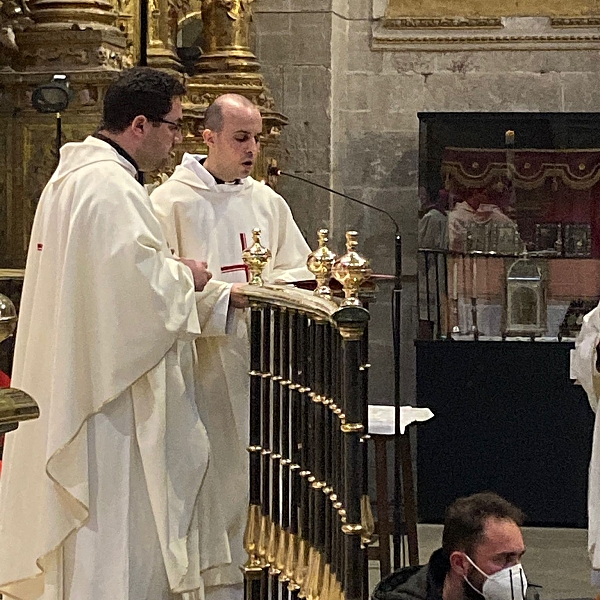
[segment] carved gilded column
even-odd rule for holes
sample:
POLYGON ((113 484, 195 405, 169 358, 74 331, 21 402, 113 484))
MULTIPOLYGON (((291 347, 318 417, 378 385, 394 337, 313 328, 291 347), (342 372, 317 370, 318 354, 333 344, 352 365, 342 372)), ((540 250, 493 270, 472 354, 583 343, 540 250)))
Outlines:
POLYGON ((234 72, 248 77, 250 73, 259 72, 260 66, 255 55, 250 51, 249 42, 250 24, 252 20, 251 0, 203 0, 202 6, 203 36, 202 56, 196 66, 199 73, 234 72))
POLYGON ((288 120, 275 109, 273 98, 265 83, 258 60, 249 47, 249 38, 252 19, 252 0, 202 0, 201 8, 202 24, 202 54, 195 64, 192 75, 186 82, 188 93, 187 102, 183 105, 186 119, 186 133, 183 150, 193 152, 204 151, 202 137, 204 112, 207 106, 220 95, 226 93, 237 93, 245 96, 258 106, 263 117, 263 135, 261 139, 262 150, 253 175, 259 179, 266 178, 267 166, 271 158, 279 158, 279 136, 282 128, 288 120))
POLYGON ((187 10, 187 2, 183 0, 149 0, 149 29, 148 66, 178 72, 184 70, 177 55, 176 44, 178 21, 187 10))
MULTIPOLYGON (((148 0, 148 35, 147 60, 148 66, 165 70, 175 74, 181 72, 183 68, 177 54, 177 40, 178 22, 188 10, 187 0, 148 0)), ((117 0, 117 21, 119 29, 127 35, 127 42, 131 50, 133 61, 137 64, 139 60, 140 33, 139 22, 140 24, 139 0, 117 0)))

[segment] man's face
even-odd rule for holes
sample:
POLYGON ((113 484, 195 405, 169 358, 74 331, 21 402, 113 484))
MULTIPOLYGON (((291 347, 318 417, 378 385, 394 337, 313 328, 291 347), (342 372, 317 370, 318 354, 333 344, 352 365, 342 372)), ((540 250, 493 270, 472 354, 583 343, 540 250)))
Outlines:
MULTIPOLYGON (((475 564, 487 575, 492 575, 501 570, 515 565, 520 562, 525 551, 525 547, 520 527, 512 520, 489 517, 485 523, 483 540, 477 544, 470 557, 475 564)), ((486 579, 484 575, 471 565, 467 577, 474 587, 481 590, 486 579)))
POLYGON ((251 172, 257 158, 260 147, 259 139, 262 131, 262 118, 258 109, 249 107, 223 106, 223 126, 221 131, 213 131, 208 129, 204 130, 204 139, 209 149, 209 157, 205 166, 215 175, 228 182, 247 177, 251 172))
POLYGON ((145 135, 140 150, 138 158, 137 156, 139 167, 143 171, 153 171, 159 169, 165 165, 174 146, 182 141, 182 136, 180 126, 183 117, 181 102, 180 98, 174 98, 170 112, 164 116, 162 121, 157 123, 148 122, 146 126, 145 135))

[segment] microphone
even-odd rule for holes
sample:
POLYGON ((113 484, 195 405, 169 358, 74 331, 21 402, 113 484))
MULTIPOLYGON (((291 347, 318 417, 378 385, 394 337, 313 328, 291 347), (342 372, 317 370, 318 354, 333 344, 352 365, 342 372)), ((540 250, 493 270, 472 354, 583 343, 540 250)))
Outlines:
POLYGON ((322 185, 300 176, 282 170, 277 167, 274 160, 267 168, 267 176, 272 177, 285 176, 307 183, 323 190, 334 194, 366 207, 382 213, 391 220, 395 228, 395 285, 397 289, 401 289, 402 263, 401 248, 401 237, 399 224, 389 212, 383 209, 348 195, 322 185))
POLYGON ((337 195, 361 205, 377 211, 387 216, 391 220, 394 225, 396 234, 400 236, 400 229, 397 222, 390 213, 378 207, 355 198, 307 179, 291 173, 283 171, 272 164, 267 167, 267 175, 276 177, 281 175, 302 181, 306 183, 310 184, 323 190, 337 195))
MULTIPOLYGON (((402 268, 402 250, 400 228, 397 222, 390 213, 380 208, 294 174, 283 171, 277 167, 277 162, 273 158, 267 169, 267 176, 275 177, 283 175, 306 183, 356 203, 384 214, 391 220, 395 228, 395 267, 394 288, 392 294, 392 330, 394 365, 394 392, 395 434, 394 444, 396 457, 402 456, 402 447, 410 443, 407 437, 408 433, 404 435, 400 434, 401 405, 400 393, 401 359, 401 341, 400 330, 401 324, 402 268)), ((394 516, 395 530, 393 534, 394 544, 394 556, 399 557, 401 553, 402 538, 404 534, 403 527, 403 502, 395 502, 394 516)), ((397 499, 403 497, 402 480, 403 482, 401 460, 395 460, 395 495, 397 499)), ((409 548, 409 552, 419 552, 416 548, 409 548)))

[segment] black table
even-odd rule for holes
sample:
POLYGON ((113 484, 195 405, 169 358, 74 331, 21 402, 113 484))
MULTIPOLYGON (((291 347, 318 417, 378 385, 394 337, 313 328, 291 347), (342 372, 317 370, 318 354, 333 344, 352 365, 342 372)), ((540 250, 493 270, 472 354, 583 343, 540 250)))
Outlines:
POLYGON ((420 522, 443 522, 444 508, 459 496, 486 490, 494 491, 512 501, 525 511, 528 525, 587 527, 587 475, 591 449, 594 416, 584 391, 569 379, 569 352, 574 344, 559 342, 531 342, 417 341, 417 405, 431 408, 436 416, 417 430, 417 481, 419 516, 420 522))

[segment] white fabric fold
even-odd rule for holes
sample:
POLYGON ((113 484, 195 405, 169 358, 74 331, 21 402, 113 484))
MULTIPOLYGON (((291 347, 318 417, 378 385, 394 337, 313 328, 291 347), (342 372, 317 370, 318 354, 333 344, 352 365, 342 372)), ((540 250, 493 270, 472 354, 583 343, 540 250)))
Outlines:
MULTIPOLYGON (((172 258, 145 190, 134 180, 135 169, 105 142, 89 137, 84 142, 67 144, 61 150, 61 162, 41 196, 31 235, 15 351, 13 385, 29 393, 40 404, 41 418, 25 424, 7 437, 0 494, 0 592, 11 598, 57 600, 100 600, 103 596, 68 594, 61 569, 71 560, 64 544, 98 516, 91 513, 90 481, 96 467, 90 452, 91 421, 116 401, 129 403, 133 410, 133 445, 138 448, 146 486, 141 492, 150 504, 159 547, 146 550, 160 553, 172 592, 201 590, 200 566, 209 569, 230 559, 226 540, 212 535, 213 547, 200 547, 198 530, 202 499, 212 492, 203 486, 210 465, 208 438, 194 402, 194 388, 185 388, 192 357, 192 342, 200 333, 192 276, 188 268, 172 258)), ((124 547, 113 548, 107 556, 115 578, 123 578, 132 549, 144 545, 144 540, 130 537, 124 547)), ((127 449, 127 422, 115 434, 115 445, 127 449)), ((77 568, 92 568, 83 556, 77 556, 77 568)), ((115 470, 115 491, 119 486, 119 470, 115 470)), ((110 532, 106 532, 106 550, 110 549, 110 532)), ((114 502, 127 502, 116 493, 114 502)))
POLYGON ((284 199, 267 186, 248 177, 238 184, 217 184, 212 176, 199 162, 202 156, 186 154, 172 176, 152 193, 152 201, 168 242, 179 256, 207 261, 214 278, 198 296, 198 309, 203 332, 196 342, 197 358, 198 408, 209 435, 216 471, 220 475, 221 503, 225 514, 232 555, 232 565, 214 569, 204 575, 207 592, 212 594, 217 586, 232 586, 243 582, 239 567, 246 559, 242 541, 247 513, 248 457, 249 352, 247 310, 224 309, 233 283, 247 281, 242 261, 243 239, 248 247, 252 242, 252 228, 261 228, 261 244, 270 249, 272 256, 262 275, 267 282, 314 279, 305 265, 310 249, 299 230, 284 199))

